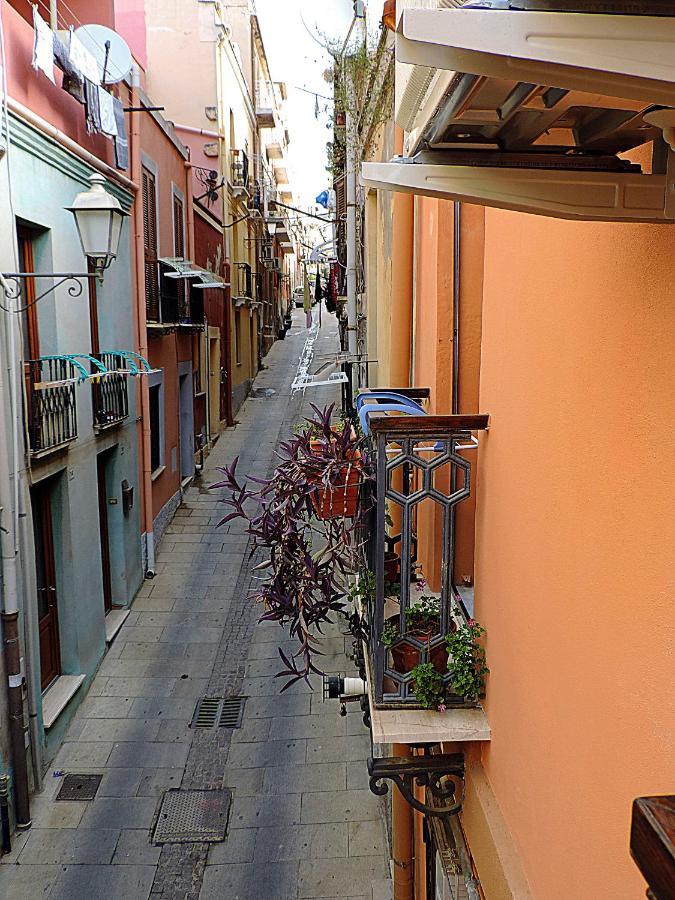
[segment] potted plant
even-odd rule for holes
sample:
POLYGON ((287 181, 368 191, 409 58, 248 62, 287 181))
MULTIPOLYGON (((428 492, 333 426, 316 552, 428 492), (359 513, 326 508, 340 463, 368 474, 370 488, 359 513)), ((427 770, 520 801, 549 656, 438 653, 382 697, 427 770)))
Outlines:
POLYGON ((339 518, 353 518, 357 516, 359 503, 360 486, 363 480, 363 462, 360 447, 363 441, 357 434, 349 420, 345 420, 338 426, 330 426, 330 416, 334 407, 330 407, 329 417, 326 421, 319 412, 311 427, 309 446, 312 464, 316 470, 315 482, 317 486, 312 495, 312 501, 317 518, 324 520, 339 518))
MULTIPOLYGON (((440 626, 440 599, 432 595, 424 595, 405 610, 406 633, 421 642, 429 644, 432 638, 438 634, 440 626)), ((404 641, 397 643, 400 636, 399 615, 388 618, 384 625, 381 642, 390 650, 394 669, 403 674, 411 671, 420 661, 420 649, 411 643, 404 641)), ((429 660, 439 673, 444 674, 447 670, 448 652, 444 644, 438 644, 429 650, 429 660)))
MULTIPOLYGON (((220 521, 221 526, 234 519, 242 519, 252 540, 252 555, 262 553, 263 559, 256 567, 258 579, 251 598, 263 606, 261 620, 275 621, 288 628, 291 636, 299 642, 297 652, 290 654, 278 650, 285 667, 278 675, 289 678, 282 691, 301 679, 308 681, 311 672, 323 674, 315 662, 323 626, 337 613, 344 613, 349 576, 360 568, 359 519, 328 519, 322 530, 321 548, 315 546, 316 525, 313 500, 318 484, 329 483, 337 470, 344 466, 345 454, 355 443, 349 435, 339 431, 332 440, 330 422, 332 407, 323 410, 313 407, 316 418, 279 448, 280 461, 270 478, 241 481, 237 471, 237 459, 221 470, 225 479, 212 487, 226 490, 223 502, 232 510, 220 521), (322 455, 318 456, 309 447, 316 428, 324 437, 322 455)), ((364 478, 366 458, 361 458, 361 471, 364 478)))

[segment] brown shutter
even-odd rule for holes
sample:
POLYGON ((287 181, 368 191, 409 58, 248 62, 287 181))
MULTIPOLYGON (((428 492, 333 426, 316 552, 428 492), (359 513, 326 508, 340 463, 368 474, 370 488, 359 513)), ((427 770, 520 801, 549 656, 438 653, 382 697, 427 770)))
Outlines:
POLYGON ((142 172, 142 192, 144 243, 146 314, 149 322, 159 322, 159 277, 157 255, 156 185, 155 176, 143 167, 142 172))
MULTIPOLYGON (((174 244, 174 253, 175 257, 185 258, 185 248, 184 209, 182 200, 174 195, 173 200, 174 244)), ((182 320, 190 319, 190 308, 189 299, 190 287, 188 281, 180 278, 177 283, 177 287, 179 318, 182 320)))

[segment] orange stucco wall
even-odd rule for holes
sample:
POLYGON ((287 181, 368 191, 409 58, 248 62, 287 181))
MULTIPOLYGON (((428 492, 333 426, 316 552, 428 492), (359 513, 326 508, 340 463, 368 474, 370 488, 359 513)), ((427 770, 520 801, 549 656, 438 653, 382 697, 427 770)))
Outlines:
POLYGON ((675 335, 675 228, 666 226, 573 223, 489 209, 486 213, 480 408, 493 417, 480 451, 476 545, 477 616, 488 629, 489 680, 486 707, 494 737, 482 752, 485 771, 516 844, 534 896, 547 900, 640 900, 646 888, 628 852, 630 803, 638 795, 672 792, 675 759, 671 643, 675 531, 673 514, 675 335))

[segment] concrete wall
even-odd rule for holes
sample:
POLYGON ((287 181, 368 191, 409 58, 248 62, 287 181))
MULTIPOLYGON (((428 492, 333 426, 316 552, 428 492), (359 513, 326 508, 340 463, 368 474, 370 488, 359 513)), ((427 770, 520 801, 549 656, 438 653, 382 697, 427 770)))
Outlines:
MULTIPOLYGON (((132 382, 129 386, 129 415, 122 425, 99 434, 94 433, 91 385, 87 382, 76 386, 78 437, 66 450, 34 463, 22 476, 25 487, 51 477, 53 487, 53 517, 62 664, 63 674, 84 674, 91 679, 105 649, 104 607, 97 497, 96 454, 109 449, 114 458, 107 494, 119 500, 109 516, 113 593, 114 602, 129 605, 142 579, 139 510, 138 502, 127 516, 122 516, 121 481, 126 479, 139 495, 136 431, 136 393, 132 382)), ((36 270, 81 273, 86 266, 71 213, 64 209, 88 183, 89 167, 26 124, 13 117, 11 150, 12 204, 2 207, 1 270, 16 270, 11 233, 16 219, 40 230, 36 242, 36 270)), ((101 349, 131 349, 135 348, 130 267, 130 232, 125 223, 118 255, 97 290, 101 349)), ((91 353, 87 286, 80 297, 71 297, 64 286, 37 303, 41 355, 63 353, 82 354, 91 353)), ((77 699, 45 737, 46 760, 54 755, 77 699)), ((128 207, 132 197, 109 184, 108 188, 128 207)), ((34 554, 31 545, 23 547, 22 556, 30 561, 34 554)), ((29 649, 35 666, 40 665, 36 644, 29 649)), ((36 603, 34 592, 27 590, 26 602, 36 603)), ((33 577, 26 565, 26 583, 31 586, 33 577)), ((37 716, 42 723, 40 699, 37 716)), ((23 503, 28 510, 27 492, 23 503)))
POLYGON ((673 515, 675 449, 672 433, 675 319, 671 287, 674 277, 673 226, 577 223, 491 210, 486 212, 481 411, 492 414, 492 428, 481 449, 476 562, 477 617, 488 627, 488 658, 491 669, 486 705, 494 736, 484 753, 484 769, 519 850, 534 896, 553 900, 572 897, 640 898, 645 886, 628 852, 630 805, 635 796, 671 792, 674 729, 672 677, 673 515))

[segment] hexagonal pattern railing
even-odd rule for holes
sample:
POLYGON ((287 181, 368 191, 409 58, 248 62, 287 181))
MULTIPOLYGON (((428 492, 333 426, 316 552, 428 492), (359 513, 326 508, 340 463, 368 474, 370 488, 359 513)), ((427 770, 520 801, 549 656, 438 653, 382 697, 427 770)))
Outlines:
MULTIPOLYGON (((411 672, 412 663, 432 661, 447 688, 449 681, 445 635, 463 621, 463 612, 454 599, 452 580, 454 549, 454 508, 471 494, 471 462, 458 450, 471 442, 471 432, 487 428, 488 416, 408 416, 375 418, 370 422, 371 438, 376 455, 375 512, 376 524, 368 555, 376 577, 376 597, 368 615, 371 633, 370 646, 375 701, 378 706, 406 707, 417 704, 411 672), (417 576, 417 527, 423 505, 433 505, 441 530, 439 570, 437 576, 440 583, 438 626, 421 633, 409 627, 406 614, 417 598, 411 595, 417 576), (399 548, 400 599, 388 598, 387 552, 397 544, 399 548), (392 535, 387 528, 388 511, 398 507, 401 524, 400 534, 392 535), (382 641, 387 621, 399 634, 385 646, 382 641)), ((466 705, 464 699, 448 693, 450 705, 466 705)))

